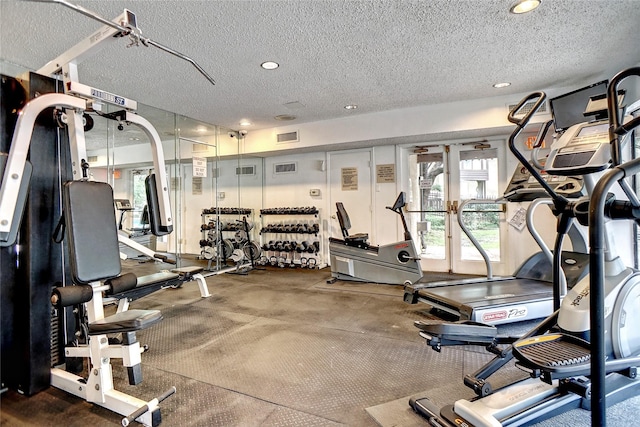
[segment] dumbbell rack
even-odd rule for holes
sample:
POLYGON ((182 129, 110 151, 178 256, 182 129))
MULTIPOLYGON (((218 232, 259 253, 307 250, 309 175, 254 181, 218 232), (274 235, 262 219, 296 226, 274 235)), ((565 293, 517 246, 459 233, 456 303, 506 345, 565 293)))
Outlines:
MULTIPOLYGON (((228 259, 235 248, 235 239, 231 238, 225 238, 224 233, 234 233, 243 232, 243 227, 242 223, 235 221, 223 221, 221 218, 225 216, 233 216, 237 217, 246 216, 249 222, 252 224, 253 210, 249 208, 227 207, 212 207, 203 209, 201 214, 202 222, 201 226, 202 238, 200 242, 201 253, 199 258, 208 260, 207 270, 212 271, 217 270, 225 266, 228 259)), ((248 240, 252 240, 251 236, 247 236, 248 240)))
POLYGON ((318 208, 314 207, 285 207, 261 209, 260 214, 262 221, 261 231, 263 256, 259 260, 259 264, 293 268, 322 268, 322 255, 319 236, 320 232, 320 221, 318 208), (304 236, 314 237, 313 241, 304 238, 304 236), (272 219, 279 216, 281 219, 272 219))

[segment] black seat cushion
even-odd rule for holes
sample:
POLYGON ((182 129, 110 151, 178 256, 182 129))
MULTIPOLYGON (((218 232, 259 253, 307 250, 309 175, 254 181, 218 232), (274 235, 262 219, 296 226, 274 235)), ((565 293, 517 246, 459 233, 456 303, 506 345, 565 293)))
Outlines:
POLYGON ((158 310, 128 310, 104 318, 96 321, 89 324, 89 335, 105 334, 131 332, 147 328, 162 320, 162 313, 158 310))

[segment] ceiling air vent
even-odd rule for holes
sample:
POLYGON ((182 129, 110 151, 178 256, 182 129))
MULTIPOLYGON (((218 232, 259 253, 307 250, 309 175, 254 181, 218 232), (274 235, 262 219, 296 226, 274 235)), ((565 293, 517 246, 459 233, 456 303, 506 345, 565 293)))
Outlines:
MULTIPOLYGON (((524 104, 516 116, 518 117, 522 117, 532 110, 532 108, 536 102, 536 100, 532 100, 524 104)), ((547 113, 548 110, 547 105, 547 101, 545 100, 537 111, 534 115, 542 114, 547 113)), ((507 106, 510 113, 518 104, 510 104, 507 106)))
POLYGON ((277 174, 283 174, 296 173, 297 171, 297 162, 293 162, 291 163, 286 163, 274 164, 274 173, 277 174))
POLYGON ((98 156, 88 156, 87 158, 87 162, 90 163, 94 163, 98 161, 98 156))
POLYGON ((284 143, 299 142, 299 136, 298 131, 292 131, 294 132, 281 133, 276 135, 277 137, 277 143, 284 143))
POLYGON ((248 166, 236 167, 236 175, 255 175, 256 173, 256 166, 254 165, 250 165, 252 166, 248 166))

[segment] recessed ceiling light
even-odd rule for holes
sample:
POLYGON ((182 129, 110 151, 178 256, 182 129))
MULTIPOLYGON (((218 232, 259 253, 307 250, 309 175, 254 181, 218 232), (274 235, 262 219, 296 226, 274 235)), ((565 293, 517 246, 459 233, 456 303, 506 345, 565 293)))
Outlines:
POLYGON ((195 132, 203 133, 207 131, 207 128, 204 126, 197 126, 195 130, 197 131, 195 132))
POLYGON ((279 67, 279 64, 273 61, 265 61, 267 62, 263 62, 261 65, 262 68, 267 70, 271 70, 275 69, 279 67))
POLYGON ((250 126, 253 124, 249 121, 247 120, 243 120, 239 122, 239 125, 242 126, 250 126))
POLYGON ((511 85, 511 83, 507 82, 500 82, 502 83, 497 83, 492 86, 495 88, 503 88, 507 87, 511 85))
POLYGON ((537 8, 541 4, 541 0, 520 0, 514 5, 510 8, 510 12, 514 14, 521 14, 529 12, 537 8))
POLYGON ((350 105, 345 105, 344 108, 348 110, 353 110, 358 108, 359 107, 355 104, 348 104, 350 105))

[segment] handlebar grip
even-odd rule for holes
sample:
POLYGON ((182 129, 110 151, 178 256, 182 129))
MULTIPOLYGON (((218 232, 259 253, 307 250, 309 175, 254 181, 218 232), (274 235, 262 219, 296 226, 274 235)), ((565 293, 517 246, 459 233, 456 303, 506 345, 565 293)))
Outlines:
POLYGON ((151 409, 156 407, 159 403, 163 401, 172 395, 176 392, 176 387, 172 386, 171 388, 158 397, 148 402, 144 405, 126 417, 122 419, 121 423, 123 427, 126 427, 137 418, 144 414, 151 409))
POLYGON ((154 258, 161 260, 162 262, 175 265, 177 260, 169 258, 165 255, 164 255, 156 253, 154 254, 154 258))
POLYGON ((638 116, 626 123, 621 125, 615 129, 614 128, 614 132, 618 135, 622 136, 626 134, 634 129, 640 125, 640 116, 638 116))
POLYGON ((537 111, 546 98, 546 94, 543 92, 533 92, 521 100, 509 113, 507 118, 510 122, 522 127, 526 124, 537 111), (515 115, 526 103, 537 98, 537 100, 533 106, 525 115, 522 119, 517 119, 515 115))

